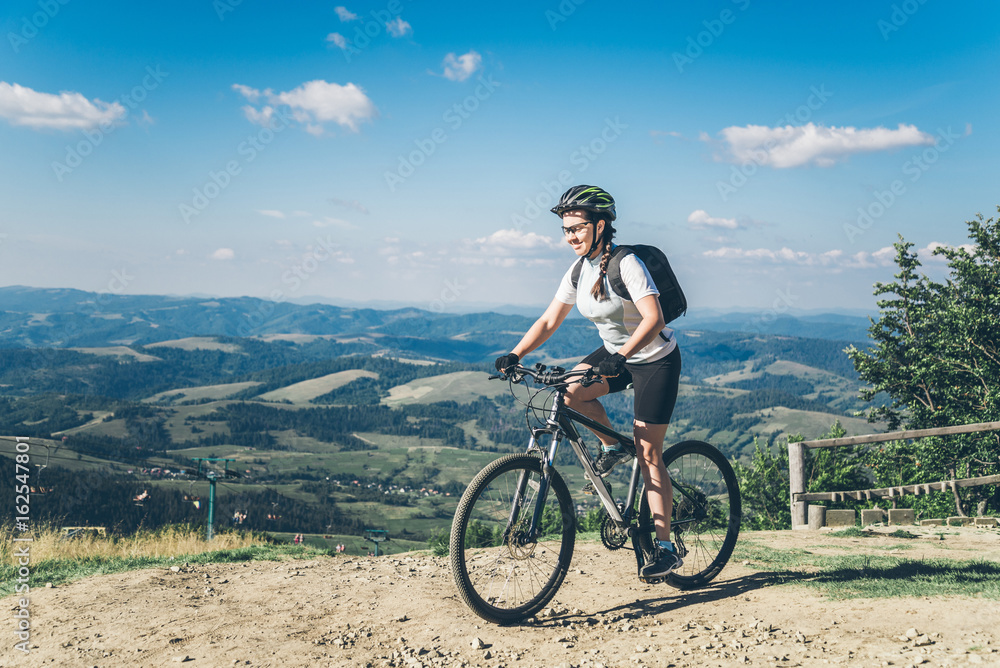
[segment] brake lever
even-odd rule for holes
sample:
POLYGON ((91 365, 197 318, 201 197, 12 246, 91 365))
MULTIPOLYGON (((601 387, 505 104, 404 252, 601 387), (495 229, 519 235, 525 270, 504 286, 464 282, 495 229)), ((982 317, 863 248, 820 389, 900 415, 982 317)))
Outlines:
POLYGON ((581 387, 587 387, 593 384, 600 384, 604 383, 604 378, 598 375, 591 377, 584 377, 581 381, 581 387))
POLYGON ((509 374, 505 374, 501 372, 497 374, 493 374, 488 376, 488 380, 500 379, 501 380, 509 380, 515 384, 520 384, 523 380, 524 375, 519 375, 514 372, 509 374))

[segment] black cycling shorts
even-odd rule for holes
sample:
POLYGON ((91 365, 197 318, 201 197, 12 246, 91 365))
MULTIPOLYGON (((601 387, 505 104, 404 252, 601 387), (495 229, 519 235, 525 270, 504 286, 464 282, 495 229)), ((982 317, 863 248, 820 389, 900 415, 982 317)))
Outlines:
MULTIPOLYGON (((678 393, 681 365, 680 347, 676 346, 674 350, 664 357, 652 362, 640 364, 626 363, 624 372, 618 376, 605 379, 610 393, 620 392, 632 384, 634 391, 634 412, 636 420, 653 424, 669 424, 678 393)), ((612 354, 602 346, 583 359, 581 363, 596 367, 606 358, 612 354)))

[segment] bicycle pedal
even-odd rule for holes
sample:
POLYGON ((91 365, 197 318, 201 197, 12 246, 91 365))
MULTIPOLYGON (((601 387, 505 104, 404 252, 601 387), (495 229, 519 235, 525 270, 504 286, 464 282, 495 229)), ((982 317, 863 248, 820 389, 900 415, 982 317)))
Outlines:
POLYGON ((644 577, 639 575, 639 580, 647 584, 661 584, 666 582, 668 576, 644 577))
MULTIPOLYGON (((585 486, 581 489, 581 493, 587 495, 597 495, 597 492, 593 482, 587 482, 585 486)), ((610 483, 604 483, 610 496, 612 488, 610 483)))

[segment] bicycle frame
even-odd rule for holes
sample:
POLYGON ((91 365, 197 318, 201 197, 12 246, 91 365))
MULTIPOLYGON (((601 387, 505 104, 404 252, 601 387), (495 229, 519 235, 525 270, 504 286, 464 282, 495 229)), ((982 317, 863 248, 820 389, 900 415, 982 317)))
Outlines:
MULTIPOLYGON (((542 455, 542 477, 529 530, 523 538, 526 542, 537 540, 542 519, 542 510, 549 488, 550 472, 557 453, 559 444, 563 437, 567 438, 608 515, 620 526, 628 526, 636 515, 635 500, 642 481, 640 463, 633 438, 624 435, 565 405, 563 389, 557 389, 545 426, 532 430, 527 451, 538 450, 542 455), (623 512, 614 501, 606 482, 593 470, 593 461, 575 423, 579 423, 593 430, 618 440, 634 458, 623 512), (538 442, 539 436, 550 435, 552 439, 547 452, 538 442)), ((520 513, 527 480, 523 477, 519 482, 507 527, 515 526, 520 513)), ((673 532, 681 531, 682 527, 700 518, 696 517, 688 520, 676 520, 672 522, 673 532)), ((672 488, 682 496, 690 499, 694 496, 686 489, 672 480, 672 488)))
MULTIPOLYGON (((585 444, 575 426, 575 422, 616 439, 635 455, 635 445, 633 439, 617 432, 565 405, 564 390, 558 388, 545 427, 532 430, 527 451, 538 450, 542 453, 542 478, 527 539, 535 541, 538 537, 542 510, 548 490, 552 464, 555 460, 559 444, 564 436, 568 439, 587 476, 593 484, 599 498, 608 515, 619 525, 628 525, 635 514, 634 501, 641 480, 639 458, 634 459, 627 497, 630 501, 622 512, 614 501, 605 482, 593 469, 593 462, 585 444), (547 452, 539 443, 539 436, 550 435, 552 439, 547 452)), ((523 476, 519 482, 508 525, 513 526, 519 514, 527 480, 523 476)))

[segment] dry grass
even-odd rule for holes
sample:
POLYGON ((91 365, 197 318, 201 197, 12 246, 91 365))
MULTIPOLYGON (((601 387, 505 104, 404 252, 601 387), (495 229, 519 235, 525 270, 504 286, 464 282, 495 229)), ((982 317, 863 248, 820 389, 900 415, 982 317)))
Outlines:
POLYGON ((36 564, 46 561, 63 560, 158 558, 195 554, 211 551, 236 549, 265 544, 267 540, 264 536, 247 532, 225 532, 216 534, 211 542, 206 541, 204 529, 190 526, 173 526, 154 531, 141 530, 133 535, 101 537, 91 531, 67 540, 56 526, 43 526, 28 534, 15 533, 10 526, 2 526, 0 530, 0 563, 12 563, 14 550, 30 544, 31 561, 36 564), (13 542, 13 537, 24 537, 30 535, 34 538, 31 543, 13 542))

